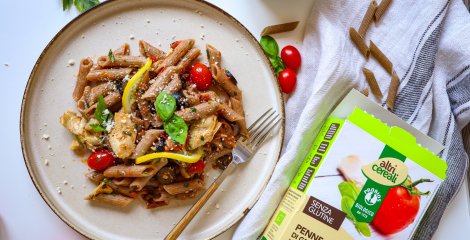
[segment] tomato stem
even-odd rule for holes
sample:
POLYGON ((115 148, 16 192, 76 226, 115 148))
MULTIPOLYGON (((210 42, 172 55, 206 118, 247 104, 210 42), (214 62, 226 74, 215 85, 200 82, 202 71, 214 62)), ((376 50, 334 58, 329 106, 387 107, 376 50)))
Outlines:
POLYGON ((409 184, 403 184, 403 188, 404 186, 412 196, 416 196, 429 195, 430 193, 430 191, 424 192, 424 193, 418 190, 416 187, 418 184, 426 182, 433 182, 432 180, 428 179, 423 179, 423 178, 409 184))

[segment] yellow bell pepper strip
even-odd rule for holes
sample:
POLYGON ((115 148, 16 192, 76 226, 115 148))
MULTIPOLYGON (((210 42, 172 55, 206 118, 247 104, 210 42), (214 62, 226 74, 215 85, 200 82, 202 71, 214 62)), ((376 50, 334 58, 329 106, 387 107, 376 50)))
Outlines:
POLYGON ((200 160, 204 153, 204 151, 200 148, 194 152, 189 152, 190 154, 188 155, 180 153, 164 152, 158 152, 149 154, 136 158, 135 161, 136 164, 140 164, 157 158, 168 158, 188 163, 194 163, 200 160))
POLYGON ((123 109, 125 113, 130 113, 131 111, 131 107, 133 103, 135 100, 135 92, 139 83, 140 83, 145 72, 148 71, 152 64, 152 60, 148 59, 145 65, 138 70, 134 75, 128 82, 124 90, 122 98, 122 103, 123 109))

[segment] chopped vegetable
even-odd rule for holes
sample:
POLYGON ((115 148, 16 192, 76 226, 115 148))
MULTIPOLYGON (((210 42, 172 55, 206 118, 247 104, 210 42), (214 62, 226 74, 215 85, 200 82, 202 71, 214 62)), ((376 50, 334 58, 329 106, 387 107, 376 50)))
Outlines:
POLYGON ((103 96, 99 95, 97 107, 94 113, 94 117, 98 120, 99 124, 90 124, 90 127, 96 132, 105 132, 103 131, 109 132, 113 125, 113 114, 108 110, 105 102, 103 96))
POLYGON ((137 158, 135 161, 136 164, 140 164, 158 158, 168 158, 188 163, 194 163, 200 160, 204 153, 204 152, 200 147, 199 149, 193 152, 189 152, 188 151, 189 155, 181 153, 164 152, 160 152, 148 154, 137 158))
POLYGON ((197 63, 192 66, 192 67, 190 71, 190 81, 195 84, 198 90, 201 91, 208 90, 212 85, 212 76, 211 72, 206 65, 205 65, 201 63, 197 63))
POLYGON ((165 131, 171 138, 172 139, 181 144, 185 144, 188 132, 188 126, 182 118, 176 115, 173 115, 169 120, 164 122, 164 129, 165 131))
POLYGON ((135 92, 137 88, 138 85, 142 79, 142 77, 147 70, 149 70, 152 64, 152 60, 148 59, 145 65, 138 70, 134 75, 128 82, 124 90, 122 98, 122 103, 123 109, 125 113, 130 113, 132 104, 134 103, 135 99, 135 92))
POLYGON ((200 160, 194 163, 193 163, 187 167, 187 171, 190 173, 196 173, 200 174, 203 173, 206 165, 203 160, 200 160))
POLYGON ((115 59, 114 55, 111 49, 110 49, 108 53, 108 56, 111 62, 114 63, 115 59))
POLYGON ((93 169, 97 171, 103 171, 108 168, 114 165, 115 159, 111 151, 107 150, 100 150, 95 152, 94 152, 88 157, 87 162, 88 166, 93 169))
POLYGON ((174 97, 168 93, 166 92, 161 92, 157 97, 155 103, 154 103, 156 111, 159 117, 164 121, 168 120, 172 117, 174 112, 176 109, 176 101, 174 97))

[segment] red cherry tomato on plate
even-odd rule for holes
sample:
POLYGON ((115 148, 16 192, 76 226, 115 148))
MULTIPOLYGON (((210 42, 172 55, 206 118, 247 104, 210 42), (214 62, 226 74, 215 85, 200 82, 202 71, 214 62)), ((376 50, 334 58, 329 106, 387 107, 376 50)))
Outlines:
POLYGON ((187 171, 190 173, 198 173, 200 174, 204 172, 205 164, 203 161, 203 160, 196 161, 198 162, 193 163, 187 167, 187 171))
POLYGON ((190 71, 190 81, 195 84, 198 90, 201 91, 207 90, 211 87, 212 83, 212 76, 210 71, 204 64, 200 63, 195 63, 192 67, 190 71))
POLYGON ((87 163, 89 167, 97 171, 102 171, 110 167, 115 164, 114 163, 115 159, 111 151, 107 150, 100 150, 93 152, 88 158, 87 163))
POLYGON ((291 45, 287 45, 289 46, 285 46, 281 51, 281 58, 286 66, 286 67, 291 69, 293 70, 297 70, 300 68, 301 62, 301 56, 298 50, 298 49, 291 45))
POLYGON ((283 92, 289 94, 295 89, 297 77, 295 72, 291 69, 287 68, 283 70, 282 70, 279 75, 278 78, 281 89, 283 92))

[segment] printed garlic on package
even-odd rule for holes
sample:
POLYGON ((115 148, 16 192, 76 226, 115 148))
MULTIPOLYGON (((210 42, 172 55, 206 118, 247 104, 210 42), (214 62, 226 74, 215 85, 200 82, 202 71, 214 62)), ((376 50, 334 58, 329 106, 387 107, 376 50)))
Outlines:
MULTIPOLYGON (((367 112, 355 106, 346 118, 328 118, 316 138, 311 148, 261 238, 263 240, 288 239, 292 240, 363 239, 411 239, 437 190, 438 186, 446 177, 447 164, 433 153, 417 143, 414 136, 402 128, 388 125, 367 112)), ((382 117, 387 117, 388 113, 381 113, 382 117)))

